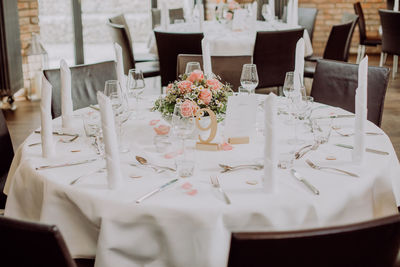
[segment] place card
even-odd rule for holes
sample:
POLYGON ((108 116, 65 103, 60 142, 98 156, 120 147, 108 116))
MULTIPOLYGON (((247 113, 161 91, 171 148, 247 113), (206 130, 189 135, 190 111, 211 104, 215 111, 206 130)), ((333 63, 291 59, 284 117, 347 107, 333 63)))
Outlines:
POLYGON ((228 100, 225 123, 225 130, 224 128, 225 135, 228 139, 229 143, 234 144, 246 144, 250 142, 250 137, 254 135, 256 123, 257 99, 256 95, 238 95, 236 96, 229 96, 228 100))

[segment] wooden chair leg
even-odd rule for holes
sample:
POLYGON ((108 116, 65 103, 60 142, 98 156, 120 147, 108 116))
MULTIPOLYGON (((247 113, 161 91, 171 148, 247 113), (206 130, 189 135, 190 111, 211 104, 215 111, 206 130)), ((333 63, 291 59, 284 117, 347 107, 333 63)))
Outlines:
POLYGON ((381 52, 380 57, 380 61, 379 66, 382 67, 384 63, 385 53, 383 52, 381 52))
POLYGON ((393 64, 392 75, 393 79, 395 78, 398 68, 398 57, 399 56, 395 55, 393 57, 393 64))

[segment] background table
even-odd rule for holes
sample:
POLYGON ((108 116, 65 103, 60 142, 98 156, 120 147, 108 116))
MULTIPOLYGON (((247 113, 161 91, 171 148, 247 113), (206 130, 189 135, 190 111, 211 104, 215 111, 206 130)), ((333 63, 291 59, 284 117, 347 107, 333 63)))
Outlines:
MULTIPOLYGON (((228 25, 213 21, 204 21, 204 34, 210 42, 210 47, 211 55, 216 56, 252 55, 253 53, 256 35, 257 31, 280 31, 298 28, 290 26, 288 24, 280 22, 269 23, 264 21, 257 21, 256 25, 256 31, 248 29, 241 31, 232 31, 228 25)), ((190 33, 195 32, 199 32, 199 25, 197 24, 181 23, 183 24, 170 24, 167 32, 190 33)), ((304 30, 304 33, 303 37, 305 41, 305 56, 309 56, 313 54, 312 44, 307 30, 304 30)), ((149 42, 150 53, 157 54, 157 48, 155 38, 153 33, 149 42)), ((162 31, 160 27, 159 27, 154 30, 162 31)))
MULTIPOLYGON (((294 167, 321 191, 319 196, 313 195, 286 170, 279 170, 278 192, 274 194, 263 194, 261 183, 263 171, 245 170, 223 174, 219 173, 218 163, 240 163, 260 160, 263 148, 263 135, 257 135, 249 145, 236 145, 232 151, 200 152, 196 154, 196 171, 193 177, 180 180, 177 184, 139 204, 134 201, 147 192, 176 177, 174 173, 157 174, 152 170, 130 166, 136 155, 142 155, 153 161, 173 166, 174 159, 166 160, 161 153, 156 153, 153 143, 154 132, 149 123, 150 119, 159 119, 160 114, 147 112, 145 120, 128 121, 126 134, 131 141, 131 152, 122 156, 121 162, 126 184, 122 189, 114 191, 107 189, 105 173, 97 173, 84 178, 80 183, 70 187, 70 182, 80 175, 104 166, 103 160, 83 165, 37 171, 37 166, 95 157, 95 153, 88 139, 82 137, 70 144, 57 143, 57 155, 53 160, 42 159, 40 146, 29 147, 28 144, 40 141, 40 134, 32 134, 17 150, 7 181, 8 199, 5 212, 7 216, 55 224, 59 226, 73 257, 96 257, 96 266, 134 266, 144 264, 148 266, 226 266, 229 249, 231 231, 269 231, 311 228, 352 223, 397 213, 396 201, 393 192, 398 195, 400 171, 398 160, 388 137, 384 135, 367 137, 367 146, 390 152, 388 156, 367 153, 365 164, 357 166, 351 163, 351 150, 337 147, 332 143, 352 144, 352 137, 341 137, 333 131, 329 144, 322 145, 318 150, 306 156, 318 164, 339 167, 359 174, 361 178, 356 178, 312 169, 305 164, 304 159, 296 161, 294 167), (233 205, 227 205, 209 182, 210 175, 218 175, 222 186, 231 199, 233 205), (198 193, 190 196, 181 185, 188 181, 198 193), (325 161, 327 155, 337 156, 337 161, 325 161), (139 179, 128 178, 131 174, 144 176, 139 179), (250 180, 258 181, 256 185, 246 184, 250 180)), ((281 151, 287 148, 286 141, 292 133, 292 127, 281 122, 279 126, 279 147, 281 151)), ((353 127, 354 118, 335 119, 335 125, 340 125, 343 129, 353 127)), ((340 114, 348 113, 340 109, 320 108, 321 114, 329 114, 333 111, 340 114)), ((75 131, 83 134, 82 119, 75 117, 75 131)), ((367 131, 383 132, 374 125, 368 123, 367 131)), ((311 140, 312 135, 303 133, 301 137, 311 140)), ((54 126, 60 126, 60 119, 55 119, 54 126)), ((89 112, 87 108, 76 113, 89 112)), ((262 115, 257 118, 262 122, 262 115)))

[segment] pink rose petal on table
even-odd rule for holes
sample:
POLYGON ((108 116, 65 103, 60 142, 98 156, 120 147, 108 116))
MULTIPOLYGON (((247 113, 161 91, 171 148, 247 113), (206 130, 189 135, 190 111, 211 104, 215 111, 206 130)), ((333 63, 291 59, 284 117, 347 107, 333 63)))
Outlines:
POLYGON ((153 119, 155 120, 151 120, 149 123, 150 126, 153 126, 157 124, 160 120, 158 119, 153 119))
POLYGON ((183 150, 179 150, 177 151, 171 152, 164 155, 164 158, 169 159, 171 159, 183 153, 183 150))
POLYGON ((192 188, 192 184, 188 182, 185 183, 181 186, 182 188, 187 190, 192 188))
POLYGON ((195 189, 191 190, 185 193, 188 195, 193 196, 197 194, 199 192, 195 189))
POLYGON ((157 135, 166 135, 168 134, 170 130, 170 126, 166 125, 158 125, 160 126, 156 127, 153 128, 157 135))
POLYGON ((224 151, 228 151, 233 149, 233 146, 231 144, 227 143, 222 143, 224 144, 220 144, 220 149, 224 151))

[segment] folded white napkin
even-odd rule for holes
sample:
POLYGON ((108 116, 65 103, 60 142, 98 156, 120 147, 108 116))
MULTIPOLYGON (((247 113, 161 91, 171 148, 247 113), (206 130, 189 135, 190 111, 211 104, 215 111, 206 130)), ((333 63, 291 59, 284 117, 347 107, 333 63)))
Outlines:
POLYGON ((287 6, 287 24, 291 26, 298 26, 298 0, 289 0, 287 6))
POLYGON ((124 68, 123 59, 122 50, 121 46, 117 43, 114 43, 115 52, 116 62, 117 63, 116 66, 117 78, 124 93, 125 91, 126 93, 126 89, 127 83, 126 85, 126 80, 124 72, 124 68))
POLYGON ((268 7, 270 10, 273 20, 275 20, 275 0, 269 0, 269 5, 268 7))
POLYGON ((287 3, 287 9, 286 7, 287 11, 286 22, 288 25, 292 25, 293 17, 292 12, 293 14, 293 0, 289 0, 287 3))
POLYGON ((61 91, 61 98, 62 120, 62 127, 65 128, 70 128, 72 127, 73 109, 73 105, 71 93, 71 72, 66 61, 62 59, 60 62, 60 69, 61 91))
POLYGON ((41 115, 41 132, 42 152, 42 156, 45 158, 49 158, 55 155, 55 149, 53 140, 53 136, 52 132, 53 132, 51 112, 52 86, 42 74, 42 80, 41 101, 40 105, 41 115))
POLYGON ((210 50, 210 45, 208 40, 207 40, 205 36, 202 40, 202 51, 203 65, 204 73, 208 79, 212 77, 212 68, 210 50))
POLYGON ((204 16, 204 8, 203 4, 197 4, 197 6, 199 14, 199 29, 202 33, 203 31, 203 26, 205 17, 204 16))
POLYGON ((276 170, 278 161, 277 158, 277 150, 276 146, 277 140, 277 124, 276 126, 277 118, 277 111, 276 96, 274 93, 270 93, 267 97, 265 104, 265 135, 264 158, 264 167, 263 188, 264 192, 269 193, 273 193, 277 191, 277 181, 276 170))
POLYGON ((168 30, 169 22, 169 11, 167 5, 167 4, 164 0, 161 5, 161 27, 164 31, 168 30))
POLYGON ((99 104, 101 116, 102 127, 104 144, 105 144, 105 156, 107 167, 107 175, 108 185, 109 189, 115 189, 123 187, 123 177, 122 177, 117 138, 114 117, 110 99, 103 94, 99 91, 97 94, 97 99, 99 104))
POLYGON ((358 88, 356 89, 355 104, 355 115, 354 138, 354 148, 352 152, 352 158, 353 162, 361 164, 364 160, 365 148, 365 131, 367 120, 367 102, 368 64, 368 58, 367 56, 359 63, 358 76, 358 88))
POLYGON ((397 11, 395 12, 399 11, 399 0, 395 0, 394 5, 393 11, 397 11))
POLYGON ((304 63, 305 43, 303 38, 300 38, 297 43, 296 45, 295 60, 295 73, 300 76, 300 80, 301 84, 303 84, 304 76, 304 63))
POLYGON ((251 28, 252 26, 251 30, 255 30, 256 28, 257 14, 257 10, 258 6, 257 1, 254 1, 251 7, 252 8, 251 19, 251 28))

